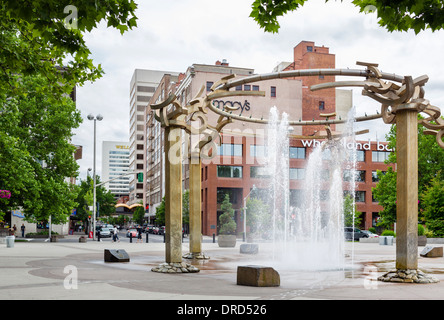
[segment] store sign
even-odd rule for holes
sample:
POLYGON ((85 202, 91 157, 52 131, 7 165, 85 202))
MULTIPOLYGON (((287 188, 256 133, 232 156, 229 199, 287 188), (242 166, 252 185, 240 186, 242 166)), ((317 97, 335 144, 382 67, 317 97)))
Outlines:
MULTIPOLYGON (((342 145, 343 143, 344 148, 351 150, 355 149, 358 150, 371 150, 371 144, 369 139, 369 141, 365 143, 357 142, 347 142, 344 140, 342 140, 342 145)), ((306 147, 316 147, 321 145, 321 144, 326 141, 312 140, 301 140, 303 146, 306 147)), ((388 144, 383 144, 378 141, 377 142, 377 151, 386 151, 390 152, 394 150, 388 147, 388 144)))
POLYGON ((129 149, 129 146, 121 145, 116 145, 116 149, 129 149))
POLYGON ((250 104, 247 99, 242 103, 239 101, 229 101, 217 100, 213 100, 212 104, 216 107, 222 109, 224 108, 229 110, 230 111, 241 110, 241 112, 250 110, 250 104))

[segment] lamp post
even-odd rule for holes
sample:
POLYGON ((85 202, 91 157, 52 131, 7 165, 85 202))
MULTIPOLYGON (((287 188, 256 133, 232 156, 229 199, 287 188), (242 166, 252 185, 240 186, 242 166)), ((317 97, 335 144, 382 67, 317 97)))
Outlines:
POLYGON ((250 191, 244 199, 243 216, 244 216, 243 227, 243 241, 246 242, 246 206, 247 208, 246 201, 247 199, 254 190, 256 190, 256 188, 254 184, 253 183, 252 189, 250 191))
POLYGON ((87 117, 88 120, 93 120, 94 122, 94 133, 93 137, 94 141, 93 162, 93 240, 97 239, 96 238, 96 210, 97 212, 96 203, 96 120, 101 121, 103 118, 103 116, 99 114, 95 117, 91 114, 90 113, 87 117))

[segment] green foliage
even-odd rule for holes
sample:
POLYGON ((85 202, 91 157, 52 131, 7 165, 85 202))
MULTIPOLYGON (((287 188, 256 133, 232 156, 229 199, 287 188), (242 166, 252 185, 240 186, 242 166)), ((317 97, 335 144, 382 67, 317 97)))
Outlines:
MULTIPOLYGON (((386 28, 389 32, 398 31, 405 31, 412 30, 417 34, 423 30, 430 29, 433 31, 444 29, 444 8, 442 0, 401 0, 397 1, 377 0, 353 0, 352 3, 362 12, 367 13, 376 11, 379 25, 386 28)), ((277 18, 289 12, 296 10, 304 4, 308 0, 255 0, 252 4, 252 10, 250 16, 267 32, 277 33, 280 27, 277 18)))
POLYGON ((344 198, 343 206, 344 214, 344 226, 347 227, 356 227, 360 225, 361 221, 361 217, 362 213, 356 210, 356 203, 354 209, 353 206, 353 197, 349 194, 347 194, 344 198), (354 220, 353 217, 353 212, 354 214, 354 220))
POLYGON ((260 236, 265 234, 269 229, 271 222, 271 216, 268 205, 264 204, 259 198, 250 197, 247 201, 246 205, 247 205, 246 211, 247 219, 246 223, 249 228, 250 235, 260 236))
POLYGON ((392 230, 384 230, 381 235, 382 236, 391 236, 396 237, 396 235, 394 231, 392 230))
POLYGON ((444 182, 439 173, 432 181, 421 196, 421 200, 424 210, 423 212, 426 223, 427 228, 431 230, 436 236, 440 237, 444 237, 444 182))
POLYGON ((229 199, 229 195, 225 193, 225 197, 221 205, 221 209, 223 212, 219 217, 219 227, 220 225, 219 234, 229 235, 227 234, 235 234, 236 227, 236 223, 234 220, 234 209, 233 209, 229 199))
POLYGON ((388 171, 384 174, 378 170, 377 174, 379 181, 375 188, 372 188, 372 193, 374 197, 383 208, 379 213, 380 218, 377 225, 387 228, 391 227, 396 221, 396 180, 397 174, 392 167, 388 167, 388 171))
MULTIPOLYGON (((143 223, 144 216, 145 214, 145 210, 143 206, 137 206, 133 214, 133 219, 137 224, 142 225, 143 223)), ((138 203, 143 204, 143 202, 141 201, 138 203)))
POLYGON ((5 0, 0 3, 0 82, 0 160, 2 164, 0 168, 0 187, 11 191, 12 198, 0 200, 0 213, 21 207, 28 221, 47 221, 50 215, 54 224, 65 223, 76 203, 78 187, 69 184, 64 179, 77 176, 78 165, 72 156, 76 148, 69 142, 72 137, 72 130, 78 127, 81 121, 80 114, 69 95, 75 86, 82 85, 87 81, 94 81, 104 73, 101 67, 93 64, 90 52, 83 39, 83 33, 92 30, 102 21, 107 21, 108 26, 118 29, 121 33, 136 26, 135 8, 137 7, 133 0, 115 0, 99 1, 83 0, 75 1, 78 19, 76 28, 66 28, 65 21, 67 14, 64 7, 74 5, 70 0, 37 0, 32 2, 25 0, 5 0))
MULTIPOLYGON (((87 206, 93 206, 93 177, 88 176, 86 180, 81 181, 79 188, 78 193, 76 200, 77 204, 77 218, 86 222, 88 215, 92 215, 87 206)), ((113 194, 109 191, 103 186, 96 187, 96 200, 99 204, 99 210, 98 208, 99 217, 103 217, 108 216, 115 213, 115 209, 116 201, 113 194)), ((96 174, 96 184, 100 184, 100 177, 96 174)))
POLYGON ((165 197, 163 197, 161 202, 159 206, 157 207, 156 208, 156 224, 161 225, 165 225, 165 197))
POLYGON ((122 33, 136 26, 135 11, 137 7, 133 0, 111 0, 103 1, 79 0, 74 2, 69 0, 38 0, 30 2, 26 0, 3 0, 0 5, 0 61, 0 82, 14 87, 13 75, 18 74, 26 75, 38 73, 44 75, 53 86, 57 86, 61 91, 70 90, 77 84, 82 84, 88 81, 94 81, 104 73, 100 66, 95 66, 90 57, 91 53, 83 38, 83 33, 92 30, 103 20, 107 21, 108 27, 114 27, 122 33), (78 17, 76 28, 65 27, 69 14, 65 8, 74 5, 78 17), (65 72, 61 73, 56 70, 55 65, 65 66, 65 72))
POLYGON ((78 127, 81 120, 80 113, 76 108, 74 103, 68 96, 60 95, 54 90, 46 77, 39 75, 32 76, 14 76, 15 89, 13 96, 11 91, 7 91, 0 95, 0 106, 2 114, 0 118, 0 159, 2 163, 0 170, 0 187, 11 190, 12 195, 9 200, 0 202, 0 212, 20 207, 22 208, 28 221, 47 221, 50 214, 55 224, 66 222, 68 217, 75 206, 76 188, 64 180, 68 177, 72 177, 77 175, 78 166, 73 156, 76 147, 69 143, 72 136, 72 129, 78 127))
POLYGON ((418 236, 421 236, 425 234, 425 229, 423 225, 419 224, 418 225, 418 236))
MULTIPOLYGON (((442 176, 437 173, 444 172, 444 150, 440 148, 436 141, 435 136, 429 135, 424 135, 424 126, 418 126, 418 198, 421 199, 431 183, 434 179, 442 180, 442 176)), ((396 180, 397 174, 392 168, 388 168, 388 171, 384 174, 378 171, 379 182, 372 190, 373 195, 383 208, 380 214, 381 219, 379 220, 378 225, 388 228, 396 221, 396 180)), ((386 138, 389 143, 389 147, 395 148, 396 144, 396 125, 392 125, 389 133, 386 138)), ((420 200, 418 216, 420 220, 427 219, 424 215, 426 202, 420 200)), ((396 163, 396 152, 392 152, 389 157, 388 163, 396 163)), ((444 202, 436 202, 435 205, 444 207, 444 202)), ((421 119, 420 114, 417 118, 421 119)))

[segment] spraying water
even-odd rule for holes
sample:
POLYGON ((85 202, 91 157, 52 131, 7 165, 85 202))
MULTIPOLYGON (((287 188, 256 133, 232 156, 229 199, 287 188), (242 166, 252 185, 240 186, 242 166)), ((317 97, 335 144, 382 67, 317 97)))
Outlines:
MULTIPOLYGON (((346 152, 341 142, 333 140, 326 141, 312 151, 307 162, 301 195, 296 206, 290 207, 289 172, 289 135, 288 116, 284 113, 280 116, 278 111, 274 106, 270 111, 270 119, 267 132, 267 164, 270 181, 267 201, 271 211, 271 238, 273 245, 273 260, 285 268, 301 270, 335 270, 344 268, 344 213, 343 170, 347 169, 354 178, 356 170, 356 154, 352 155, 346 152)), ((354 188, 349 192, 354 192, 354 188)))

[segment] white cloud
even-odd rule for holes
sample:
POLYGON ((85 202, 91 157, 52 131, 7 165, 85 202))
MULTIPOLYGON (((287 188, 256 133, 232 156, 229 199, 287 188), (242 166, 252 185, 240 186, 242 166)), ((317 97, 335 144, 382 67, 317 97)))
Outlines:
MULTIPOLYGON (((440 69, 442 52, 444 52, 444 32, 426 32, 416 35, 412 32, 404 33, 390 33, 377 25, 373 14, 365 15, 347 1, 310 0, 302 8, 279 19, 281 28, 278 34, 267 34, 249 17, 252 0, 227 0, 222 2, 199 0, 179 0, 155 1, 139 0, 138 17, 138 27, 122 36, 117 30, 108 28, 103 24, 91 33, 84 36, 92 52, 95 63, 101 63, 106 73, 102 79, 79 88, 77 92, 77 105, 85 119, 76 133, 73 142, 84 146, 83 159, 79 161, 81 168, 81 177, 85 177, 87 168, 92 166, 93 124, 85 118, 88 113, 101 113, 105 119, 97 124, 97 168, 100 175, 101 163, 101 141, 106 140, 129 140, 129 84, 134 68, 142 68, 184 72, 188 66, 194 63, 213 64, 216 60, 227 59, 232 66, 254 68, 257 73, 268 73, 279 61, 292 61, 293 47, 303 40, 315 41, 316 45, 326 45, 336 56, 336 68, 356 68, 355 61, 365 61, 379 63, 382 71, 415 76, 428 74, 430 79, 426 87, 426 97, 436 106, 444 106, 444 98, 440 91, 444 88, 444 76, 440 69)), ((360 90, 355 88, 354 99, 358 114, 373 113, 380 108, 378 104, 360 96, 360 90)), ((379 139, 383 138, 390 127, 377 120, 364 125, 374 128, 369 136, 374 140, 376 132, 379 139)))

